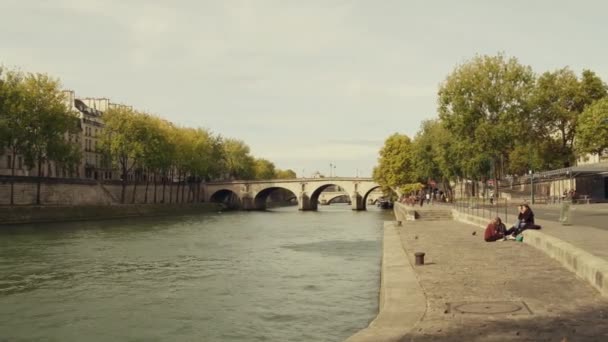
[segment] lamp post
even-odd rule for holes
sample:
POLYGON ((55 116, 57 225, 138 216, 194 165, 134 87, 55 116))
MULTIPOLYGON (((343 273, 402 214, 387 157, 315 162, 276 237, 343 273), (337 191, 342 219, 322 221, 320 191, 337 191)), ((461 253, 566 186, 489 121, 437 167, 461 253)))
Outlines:
POLYGON ((529 170, 531 185, 531 204, 534 204, 534 177, 533 170, 531 169, 529 170))
POLYGON ((329 164, 330 170, 329 177, 331 178, 332 176, 333 164, 331 163, 329 164))

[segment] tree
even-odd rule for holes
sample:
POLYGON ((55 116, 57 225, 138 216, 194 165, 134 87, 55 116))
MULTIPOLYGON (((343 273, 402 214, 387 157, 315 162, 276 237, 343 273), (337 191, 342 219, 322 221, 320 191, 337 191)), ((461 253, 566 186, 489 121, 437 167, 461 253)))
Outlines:
POLYGON ((489 171, 488 161, 497 168, 498 160, 507 159, 516 141, 526 139, 529 132, 529 95, 533 88, 535 76, 530 67, 521 65, 516 58, 508 58, 501 54, 494 56, 478 56, 455 69, 440 87, 439 94, 439 116, 448 131, 461 143, 459 147, 464 164, 461 169, 467 173, 467 177, 477 178, 486 177, 489 171))
POLYGON ((578 133, 576 143, 576 148, 579 154, 596 153, 601 156, 605 152, 608 147, 608 98, 603 98, 589 106, 580 116, 577 127, 578 133))
POLYGON ((124 106, 116 106, 105 111, 103 115, 105 126, 100 138, 102 148, 110 158, 113 164, 117 166, 121 173, 122 188, 121 191, 121 203, 125 203, 125 193, 129 174, 141 161, 143 153, 142 132, 145 132, 144 128, 138 126, 141 122, 136 115, 138 115, 132 108, 124 106))
POLYGON ((296 172, 290 169, 285 170, 277 169, 275 173, 275 178, 278 179, 293 179, 297 178, 296 172))
POLYGON ((378 164, 373 171, 373 177, 375 181, 385 189, 392 188, 399 188, 408 184, 416 182, 413 174, 412 151, 412 144, 410 138, 405 135, 396 133, 387 138, 382 149, 380 150, 378 164))
POLYGON ((538 79, 531 100, 531 106, 533 110, 533 118, 534 125, 532 138, 534 146, 548 140, 556 140, 559 144, 554 144, 552 152, 542 155, 550 160, 542 162, 551 165, 557 164, 561 167, 566 167, 572 164, 575 158, 573 145, 575 138, 578 118, 586 107, 598 99, 606 96, 606 88, 602 81, 591 71, 585 69, 580 80, 568 67, 551 72, 545 72, 538 79))
POLYGON ((223 146, 226 170, 230 178, 235 179, 252 179, 254 176, 253 166, 254 168, 254 159, 250 154, 250 149, 243 141, 235 139, 225 139, 223 142, 223 146))
POLYGON ((36 204, 40 204, 40 191, 41 179, 44 175, 43 164, 52 160, 60 163, 75 164, 80 158, 80 149, 71 145, 66 136, 77 134, 79 127, 79 118, 66 105, 65 96, 61 90, 59 81, 44 74, 28 74, 23 80, 22 96, 21 100, 22 112, 21 124, 25 131, 24 135, 23 152, 26 165, 31 168, 37 166, 38 170, 36 204))
POLYGON ((142 145, 142 164, 147 172, 144 202, 148 203, 148 196, 147 196, 150 178, 150 173, 152 173, 154 190, 153 202, 157 203, 157 175, 170 167, 172 154, 173 151, 169 142, 167 131, 164 126, 169 124, 167 122, 159 118, 148 115, 146 115, 142 123, 144 132, 142 135, 144 141, 142 145))
MULTIPOLYGON (((450 180, 455 180, 455 178, 461 174, 459 167, 464 163, 459 159, 457 151, 458 142, 453 140, 452 134, 444 128, 442 121, 437 120, 430 120, 422 122, 421 129, 415 138, 412 144, 412 160, 413 166, 412 171, 413 177, 427 185, 429 178, 441 182, 444 192, 445 190, 451 198, 451 191, 450 180)), ((411 189, 416 189, 419 185, 413 184, 411 189)))
POLYGON ((26 139, 26 132, 23 120, 25 116, 24 108, 22 104, 24 96, 23 77, 22 73, 10 70, 6 71, 0 69, 0 153, 3 153, 7 147, 11 162, 8 166, 11 170, 10 193, 10 204, 14 205, 14 182, 16 159, 17 155, 23 153, 26 139))
POLYGON ((255 159, 254 166, 254 178, 260 180, 267 180, 275 178, 275 165, 268 160, 259 158, 261 159, 255 159))

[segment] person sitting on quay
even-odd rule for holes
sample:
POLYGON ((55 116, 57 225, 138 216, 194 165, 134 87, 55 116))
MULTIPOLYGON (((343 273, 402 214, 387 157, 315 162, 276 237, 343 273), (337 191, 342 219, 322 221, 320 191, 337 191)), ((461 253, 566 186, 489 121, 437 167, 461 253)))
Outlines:
POLYGON ((495 217, 488 225, 485 230, 484 237, 485 242, 491 242, 499 240, 504 239, 506 235, 506 226, 502 222, 501 217, 495 217))
POLYGON ((508 230, 506 231, 505 235, 508 236, 510 235, 515 236, 519 235, 522 232, 527 229, 541 229, 541 226, 535 224, 534 218, 534 214, 532 210, 528 204, 521 204, 519 208, 518 220, 516 224, 508 230))

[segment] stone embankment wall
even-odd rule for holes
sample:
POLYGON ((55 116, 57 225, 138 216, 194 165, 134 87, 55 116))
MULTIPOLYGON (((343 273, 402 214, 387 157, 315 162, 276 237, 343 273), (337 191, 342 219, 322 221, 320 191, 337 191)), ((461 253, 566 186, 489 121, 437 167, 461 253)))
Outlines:
POLYGON ((28 223, 62 222, 67 221, 99 220, 103 219, 133 217, 150 216, 160 216, 180 214, 196 214, 206 212, 215 212, 222 209, 220 204, 212 203, 194 203, 192 204, 149 204, 76 206, 0 206, 0 225, 8 225, 28 223))
MULTIPOLYGON (((120 200, 122 187, 120 181, 109 181, 100 182, 93 180, 74 179, 44 178, 41 183, 41 205, 102 205, 119 204, 120 200)), ((13 177, 14 191, 13 199, 15 205, 32 205, 36 203, 36 194, 37 184, 35 178, 27 177, 13 177)), ((130 184, 126 187, 125 196, 125 203, 146 203, 146 183, 130 184), (133 202, 133 192, 135 188, 135 197, 133 202)), ((11 177, 0 176, 0 205, 10 205, 10 195, 11 177)), ((165 204, 170 201, 174 202, 177 195, 177 184, 165 186, 165 204)), ((147 190, 147 203, 153 203, 154 197, 154 185, 150 183, 147 190)), ((160 202, 163 196, 163 186, 159 183, 156 188, 156 194, 157 202, 160 202)), ((188 187, 183 192, 183 196, 187 199, 188 187)), ((182 186, 179 187, 180 203, 182 194, 182 186)), ((201 199, 204 196, 201 191, 201 199)))

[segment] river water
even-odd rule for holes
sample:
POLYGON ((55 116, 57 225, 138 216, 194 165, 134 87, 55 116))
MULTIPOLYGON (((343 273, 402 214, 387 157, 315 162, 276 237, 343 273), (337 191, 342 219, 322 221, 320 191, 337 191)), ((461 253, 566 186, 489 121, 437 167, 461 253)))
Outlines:
POLYGON ((264 212, 236 212, 162 218, 147 218, 9 227, 0 227, 0 340, 95 341, 340 341, 366 326, 377 313, 381 248, 382 221, 391 219, 390 212, 371 209, 366 212, 353 212, 348 205, 320 206, 319 212, 300 212, 294 207, 275 209, 264 212))

